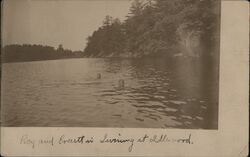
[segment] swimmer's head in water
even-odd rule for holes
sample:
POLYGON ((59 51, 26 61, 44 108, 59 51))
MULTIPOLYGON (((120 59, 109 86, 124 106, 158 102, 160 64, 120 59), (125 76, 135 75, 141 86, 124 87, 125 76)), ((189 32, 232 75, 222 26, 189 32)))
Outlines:
POLYGON ((118 82, 119 89, 120 88, 124 88, 125 84, 125 81, 122 79, 121 78, 118 82))
POLYGON ((101 74, 99 72, 97 75, 97 79, 101 79, 101 74))

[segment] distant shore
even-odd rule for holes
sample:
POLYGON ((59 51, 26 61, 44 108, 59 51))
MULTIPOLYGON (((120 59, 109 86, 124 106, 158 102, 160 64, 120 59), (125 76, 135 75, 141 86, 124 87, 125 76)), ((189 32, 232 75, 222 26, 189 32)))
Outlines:
POLYGON ((64 49, 62 45, 61 44, 55 49, 54 47, 50 46, 42 45, 38 45, 24 44, 22 45, 15 44, 11 45, 6 45, 2 50, 2 63, 17 62, 37 61, 48 60, 66 59, 69 58, 82 58, 83 56, 83 51, 73 51, 68 49, 64 49))

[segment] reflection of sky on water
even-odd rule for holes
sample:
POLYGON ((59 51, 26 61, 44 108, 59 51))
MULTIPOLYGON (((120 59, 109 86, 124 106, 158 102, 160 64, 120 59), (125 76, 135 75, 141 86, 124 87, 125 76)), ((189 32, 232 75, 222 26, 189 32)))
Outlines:
POLYGON ((4 88, 6 92, 3 97, 4 103, 4 109, 9 115, 4 117, 7 124, 11 125, 38 126, 85 126, 108 127, 135 127, 184 128, 206 128, 213 129, 217 128, 218 118, 218 72, 214 67, 212 62, 193 59, 180 59, 171 60, 151 59, 78 59, 54 61, 48 61, 24 63, 5 64, 3 75, 5 83, 4 88), (125 88, 122 89, 118 88, 118 80, 122 78, 125 82, 125 88), (16 73, 11 73, 11 71, 18 66, 23 69, 16 73), (102 77, 99 81, 95 78, 97 73, 101 73, 102 77), (40 116, 42 122, 37 122, 35 115, 40 116), (16 99, 10 99, 11 95, 17 95, 16 99))
POLYGON ((117 73, 120 71, 126 71, 125 74, 128 75, 125 82, 128 84, 126 90, 118 91, 120 90, 106 90, 101 91, 102 95, 110 98, 114 103, 118 103, 120 99, 125 99, 135 107, 139 113, 135 119, 139 121, 143 121, 148 118, 156 121, 160 121, 165 117, 169 117, 173 122, 169 124, 162 124, 166 127, 195 128, 207 128, 216 127, 217 122, 212 121, 216 121, 217 99, 216 95, 211 96, 211 94, 216 93, 216 80, 217 74, 212 73, 213 75, 209 76, 209 71, 214 70, 208 65, 203 66, 201 62, 197 60, 182 59, 169 63, 162 60, 157 60, 153 63, 152 60, 128 60, 122 62, 128 62, 131 64, 125 63, 123 64, 119 61, 114 61, 108 69, 111 72, 117 73), (207 113, 215 115, 214 119, 208 119, 207 113), (207 107, 209 103, 211 106, 207 107))

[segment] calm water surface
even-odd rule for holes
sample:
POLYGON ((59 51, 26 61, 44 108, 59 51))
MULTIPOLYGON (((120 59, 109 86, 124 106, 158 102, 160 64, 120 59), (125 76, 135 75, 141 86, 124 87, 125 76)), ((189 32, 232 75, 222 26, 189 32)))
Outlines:
POLYGON ((172 60, 154 59, 69 59, 65 60, 41 61, 34 62, 12 63, 7 63, 3 64, 2 80, 2 123, 6 126, 63 126, 70 127, 74 126, 87 127, 135 127, 164 128, 217 129, 218 121, 218 69, 214 67, 213 62, 191 59, 176 59, 172 60), (125 89, 118 88, 118 80, 122 78, 125 82, 125 89), (102 79, 97 79, 98 72, 102 75, 102 79))

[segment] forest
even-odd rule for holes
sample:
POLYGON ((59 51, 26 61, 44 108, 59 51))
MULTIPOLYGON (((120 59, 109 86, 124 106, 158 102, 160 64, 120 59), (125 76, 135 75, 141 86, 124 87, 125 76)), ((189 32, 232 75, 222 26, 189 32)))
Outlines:
POLYGON ((26 44, 20 45, 14 44, 12 45, 6 45, 3 49, 2 62, 17 62, 30 61, 49 60, 57 59, 70 58, 76 58, 83 57, 83 52, 81 51, 74 51, 66 49, 65 50, 61 44, 60 44, 56 50, 53 46, 34 45, 26 44))
POLYGON ((214 56, 218 58, 219 53, 220 33, 220 0, 133 0, 126 19, 122 21, 117 18, 107 15, 103 21, 103 24, 88 37, 86 46, 83 51, 73 51, 68 49, 64 49, 61 44, 56 48, 49 46, 25 44, 21 45, 14 44, 5 46, 2 50, 2 62, 36 61, 37 60, 48 60, 68 58, 91 57, 114 57, 129 58, 152 57, 181 57, 179 56, 189 57, 214 56))
POLYGON ((103 21, 103 25, 98 28, 92 35, 87 38, 87 45, 84 50, 84 57, 130 57, 134 58, 145 57, 186 56, 189 57, 212 56, 217 56, 219 52, 220 22, 220 0, 133 0, 129 13, 125 21, 121 21, 118 19, 107 15, 103 21))

